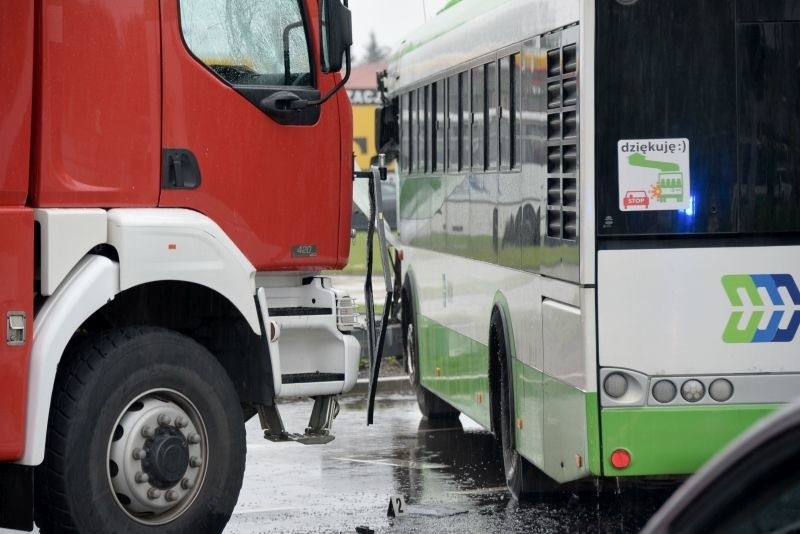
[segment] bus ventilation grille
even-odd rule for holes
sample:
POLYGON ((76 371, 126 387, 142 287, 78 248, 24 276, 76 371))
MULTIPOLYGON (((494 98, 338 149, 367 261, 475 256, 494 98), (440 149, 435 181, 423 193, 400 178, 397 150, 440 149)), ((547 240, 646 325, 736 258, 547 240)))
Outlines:
POLYGON ((577 44, 573 43, 547 51, 547 237, 575 242, 578 236, 578 102, 577 44))

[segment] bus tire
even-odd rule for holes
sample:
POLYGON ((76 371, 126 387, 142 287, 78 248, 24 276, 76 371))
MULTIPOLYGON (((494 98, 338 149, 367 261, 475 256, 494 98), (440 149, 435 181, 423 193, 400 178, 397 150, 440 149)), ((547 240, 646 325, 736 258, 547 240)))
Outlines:
POLYGON ((42 532, 165 532, 221 532, 232 514, 242 483, 246 452, 244 424, 237 394, 223 367, 206 349, 188 337, 165 329, 128 327, 88 338, 59 367, 51 403, 44 463, 36 469, 36 520, 42 532))
POLYGON ((416 322, 416 316, 411 285, 407 278, 402 291, 402 324, 404 359, 411 386, 416 396, 419 408, 423 416, 427 418, 446 419, 454 419, 459 417, 459 411, 424 387, 420 381, 417 327, 416 322))
POLYGON ((514 398, 512 372, 507 347, 507 335, 501 313, 496 309, 492 315, 490 326, 490 344, 491 356, 496 358, 499 382, 499 408, 500 438, 506 482, 510 493, 517 500, 530 500, 539 498, 555 489, 557 484, 526 459, 520 455, 516 448, 515 439, 515 427, 514 398))

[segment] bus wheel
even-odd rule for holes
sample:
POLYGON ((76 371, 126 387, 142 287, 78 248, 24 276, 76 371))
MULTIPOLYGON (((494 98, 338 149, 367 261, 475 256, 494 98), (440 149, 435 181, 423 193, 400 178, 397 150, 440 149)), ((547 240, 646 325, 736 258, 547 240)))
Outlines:
POLYGON ((425 388, 420 381, 420 375, 416 318, 410 285, 407 279, 402 292, 402 326, 404 349, 404 358, 411 386, 415 393, 421 413, 427 418, 450 419, 458 418, 460 412, 425 388))
POLYGON ((124 328, 88 339, 59 368, 52 399, 44 462, 36 471, 36 519, 43 532, 143 532, 156 528, 164 532, 221 532, 233 511, 242 483, 245 457, 245 431, 238 396, 223 367, 208 351, 192 339, 167 330, 151 328, 124 328))
POLYGON ((499 382, 499 409, 500 437, 505 475, 507 486, 513 497, 519 500, 528 500, 540 497, 545 493, 549 493, 557 486, 553 481, 517 452, 515 441, 515 424, 513 384, 504 325, 500 312, 495 310, 492 315, 490 327, 490 344, 491 356, 496 358, 499 382))

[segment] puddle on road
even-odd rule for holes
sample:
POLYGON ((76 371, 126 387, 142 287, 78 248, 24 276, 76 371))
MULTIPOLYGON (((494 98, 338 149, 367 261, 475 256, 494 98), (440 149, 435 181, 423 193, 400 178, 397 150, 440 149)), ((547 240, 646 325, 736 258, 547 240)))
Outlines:
MULTIPOLYGON (((368 526, 377 533, 440 532, 460 534, 506 532, 637 532, 674 488, 622 488, 618 491, 609 484, 609 490, 598 496, 596 491, 575 495, 567 493, 545 502, 518 503, 510 498, 506 490, 500 451, 494 437, 467 419, 440 423, 422 420, 412 396, 399 397, 380 401, 380 413, 375 425, 366 427, 362 402, 344 402, 333 429, 338 439, 327 445, 317 447, 283 446, 261 442, 257 424, 248 427, 248 470, 237 510, 226 532, 232 534, 300 532, 355 532, 357 526, 368 526), (388 499, 394 495, 403 495, 409 510, 430 510, 430 514, 409 514, 393 519, 387 517, 388 499), (448 511, 466 511, 455 515, 447 515, 448 511)), ((299 424, 306 424, 308 407, 299 405, 282 411, 286 419, 296 415, 299 424)))
POLYGON ((374 460, 359 458, 355 458, 333 457, 332 459, 344 462, 362 463, 366 464, 386 466, 405 469, 442 469, 446 467, 445 465, 433 463, 404 460, 374 460))

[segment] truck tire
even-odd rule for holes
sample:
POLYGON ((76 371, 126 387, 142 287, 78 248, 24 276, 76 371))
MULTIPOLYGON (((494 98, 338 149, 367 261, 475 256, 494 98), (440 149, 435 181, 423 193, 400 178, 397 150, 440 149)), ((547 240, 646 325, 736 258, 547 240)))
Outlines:
POLYGON ((553 481, 526 459, 520 455, 516 448, 515 439, 515 422, 513 385, 509 355, 507 349, 507 339, 502 317, 499 311, 495 310, 492 315, 490 326, 490 354, 497 359, 499 374, 499 402, 500 438, 505 476, 508 489, 514 498, 523 501, 537 499, 557 489, 557 484, 553 481))
POLYGON ((245 431, 238 397, 223 367, 207 350, 190 338, 168 330, 152 328, 125 328, 98 335, 81 344, 59 367, 52 398, 44 462, 36 471, 36 521, 43 533, 58 532, 98 533, 103 532, 221 532, 231 515, 241 487, 245 461, 245 431))
POLYGON ((411 386, 416 396, 419 408, 423 416, 427 418, 448 419, 454 419, 461 415, 459 411, 424 387, 420 381, 418 346, 418 341, 416 323, 416 316, 410 281, 406 280, 402 294, 402 327, 404 351, 404 358, 411 386))

